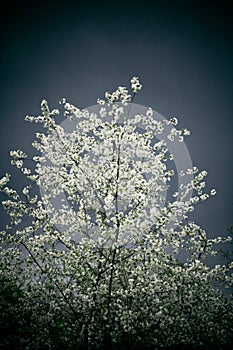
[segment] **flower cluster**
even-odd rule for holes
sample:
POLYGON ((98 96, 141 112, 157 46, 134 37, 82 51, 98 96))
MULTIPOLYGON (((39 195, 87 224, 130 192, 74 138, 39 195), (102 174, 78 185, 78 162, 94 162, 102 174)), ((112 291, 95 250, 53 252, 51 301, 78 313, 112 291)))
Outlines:
MULTIPOLYGON (((113 103, 119 101, 123 104, 125 105, 129 102, 131 101, 131 96, 126 88, 126 87, 119 86, 116 91, 112 92, 113 93, 106 92, 105 95, 106 100, 107 98, 108 103, 112 104, 113 103)), ((104 101, 100 99, 99 99, 96 101, 100 104, 104 104, 104 101)))
POLYGON ((136 93, 140 92, 142 88, 142 85, 139 80, 138 77, 133 77, 131 80, 131 87, 133 92, 136 93))

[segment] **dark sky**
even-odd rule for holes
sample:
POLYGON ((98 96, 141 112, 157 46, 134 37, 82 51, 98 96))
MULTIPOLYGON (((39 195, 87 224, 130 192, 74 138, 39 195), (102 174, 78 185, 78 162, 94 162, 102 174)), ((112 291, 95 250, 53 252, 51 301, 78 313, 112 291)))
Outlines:
MULTIPOLYGON (((0 104, 0 176, 9 171, 13 172, 12 184, 16 187, 22 185, 22 176, 15 170, 9 166, 9 149, 23 149, 30 154, 30 145, 34 137, 35 127, 24 121, 25 115, 40 114, 40 101, 45 97, 53 108, 57 107, 59 98, 64 97, 81 108, 95 105, 97 97, 102 97, 106 90, 112 90, 119 85, 126 85, 133 75, 139 76, 144 86, 142 93, 137 96, 136 103, 151 107, 167 118, 178 116, 181 127, 187 127, 192 132, 186 143, 194 165, 209 172, 207 179, 208 189, 216 187, 218 195, 199 207, 192 217, 212 235, 225 235, 227 229, 233 222, 233 183, 232 179, 233 167, 232 161, 233 147, 232 135, 233 131, 233 115, 232 84, 233 80, 232 13, 224 1, 218 3, 205 1, 165 1, 149 3, 145 1, 137 2, 110 1, 106 2, 49 1, 14 2, 10 1, 1 9, 0 104)), ((0 230, 6 220, 1 210, 0 230)))

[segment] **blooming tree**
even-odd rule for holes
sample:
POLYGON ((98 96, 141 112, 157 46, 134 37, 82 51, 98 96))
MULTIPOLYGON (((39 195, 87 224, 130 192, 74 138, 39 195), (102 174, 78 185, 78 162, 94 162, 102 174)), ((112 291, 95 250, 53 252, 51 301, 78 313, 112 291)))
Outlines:
POLYGON ((20 304, 29 319, 30 328, 34 338, 34 344, 21 336, 17 347, 24 349, 120 349, 122 345, 142 349, 153 349, 187 345, 220 348, 229 342, 232 329, 233 312, 231 299, 224 296, 223 288, 232 287, 231 260, 223 265, 206 263, 206 257, 218 255, 214 245, 231 239, 220 237, 209 239, 204 230, 189 218, 189 214, 197 203, 217 193, 213 188, 209 193, 204 191, 207 171, 200 171, 195 167, 181 168, 173 153, 177 145, 184 145, 184 137, 190 133, 187 129, 177 130, 177 118, 158 120, 152 108, 141 109, 132 101, 142 87, 137 77, 132 77, 130 90, 121 86, 111 93, 107 92, 104 99, 98 99, 95 107, 81 110, 64 99, 60 100, 66 119, 61 125, 56 122, 60 112, 56 108, 51 112, 45 99, 41 104, 42 115, 36 117, 26 116, 27 121, 43 124, 46 133, 37 133, 33 145, 37 153, 33 158, 35 167, 26 167, 27 155, 21 150, 11 151, 12 164, 21 169, 30 182, 20 193, 8 187, 10 175, 6 174, 0 181, 0 190, 8 196, 2 203, 12 221, 1 233, 1 274, 12 280, 20 291, 20 304), (35 192, 35 185, 40 191, 35 192))

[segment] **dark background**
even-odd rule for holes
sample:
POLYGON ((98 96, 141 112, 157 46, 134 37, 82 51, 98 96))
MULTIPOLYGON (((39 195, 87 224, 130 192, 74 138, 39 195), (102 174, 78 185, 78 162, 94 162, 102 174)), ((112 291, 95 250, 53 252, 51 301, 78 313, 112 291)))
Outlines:
MULTIPOLYGON (((43 98, 47 99, 52 108, 58 107, 58 99, 64 97, 81 108, 96 104, 97 97, 102 97, 106 90, 113 90, 119 85, 125 86, 133 75, 139 76, 144 87, 141 93, 136 98, 135 103, 150 106, 167 118, 177 115, 181 127, 186 127, 191 130, 191 135, 186 142, 194 165, 208 171, 207 184, 208 189, 215 187, 218 193, 216 197, 200 205, 192 216, 211 235, 225 235, 228 227, 233 223, 232 141, 233 123, 232 80, 233 76, 232 19, 232 12, 225 2, 189 1, 134 2, 112 1, 105 2, 53 1, 14 2, 9 1, 1 6, 0 108, 0 177, 9 171, 13 174, 11 184, 15 187, 22 188, 23 178, 19 171, 9 166, 9 150, 14 149, 21 149, 30 154, 30 146, 37 128, 24 121, 25 114, 34 115, 40 114, 40 103, 43 98)), ((6 217, 1 209, 0 230, 6 221, 6 217)))

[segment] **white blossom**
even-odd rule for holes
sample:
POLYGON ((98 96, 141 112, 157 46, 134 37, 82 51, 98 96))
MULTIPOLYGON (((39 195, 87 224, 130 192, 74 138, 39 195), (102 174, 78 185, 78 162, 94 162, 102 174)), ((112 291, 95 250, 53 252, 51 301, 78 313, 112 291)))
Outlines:
POLYGON ((215 189, 211 189, 210 194, 212 195, 210 196, 215 196, 217 192, 216 191, 215 189))

